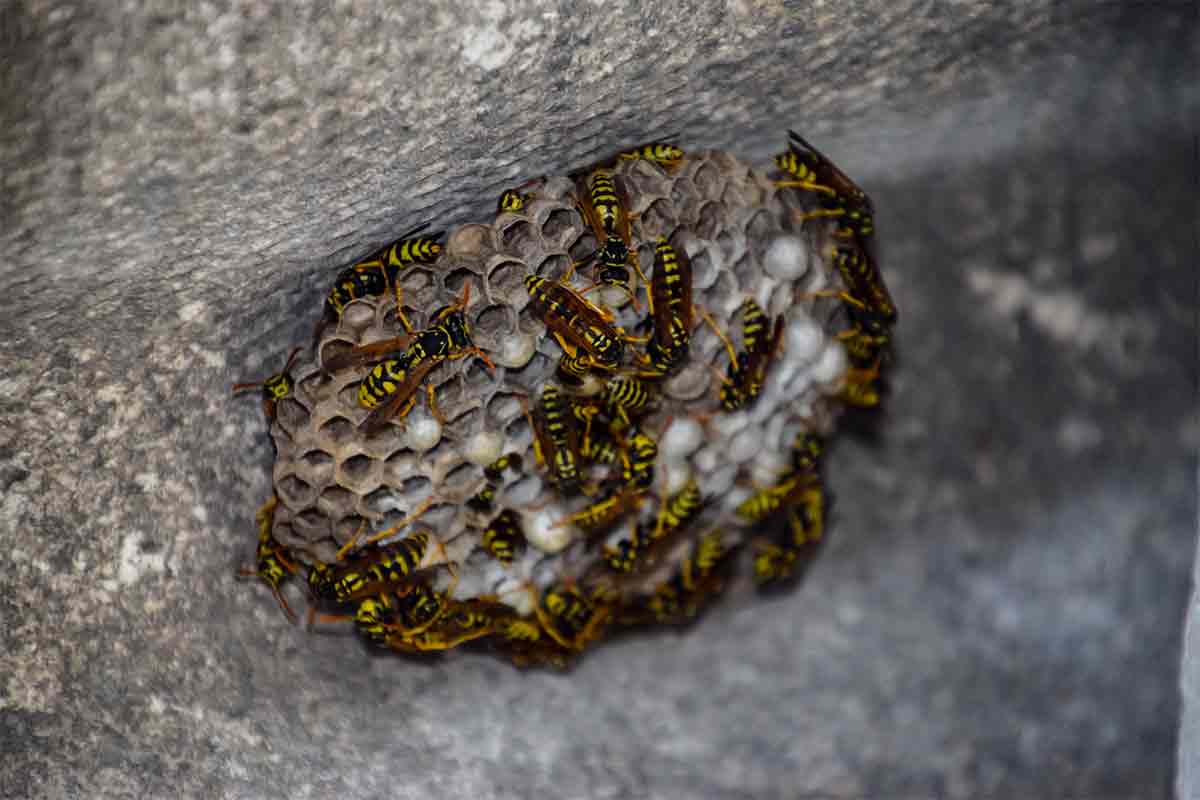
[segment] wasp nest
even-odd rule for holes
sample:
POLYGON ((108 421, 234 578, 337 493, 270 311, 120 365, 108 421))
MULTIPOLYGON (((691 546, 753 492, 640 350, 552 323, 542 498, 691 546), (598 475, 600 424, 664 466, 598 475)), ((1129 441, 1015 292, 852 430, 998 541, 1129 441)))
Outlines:
POLYGON ((321 583, 314 573, 353 573, 382 548, 411 536, 404 580, 338 596, 337 606, 372 638, 412 650, 445 649, 465 639, 490 637, 519 662, 561 662, 615 624, 686 619, 737 570, 738 551, 763 535, 757 524, 798 494, 780 491, 759 513, 746 513, 766 487, 777 486, 796 471, 795 442, 831 434, 850 371, 846 349, 838 338, 842 281, 828 254, 836 250, 836 220, 803 221, 806 193, 782 187, 726 153, 707 151, 665 164, 646 158, 622 158, 609 165, 631 223, 634 262, 653 283, 658 242, 669 243, 690 271, 692 307, 685 362, 665 377, 647 373, 649 288, 595 285, 596 265, 579 266, 602 245, 581 209, 588 179, 545 178, 488 224, 468 224, 449 232, 437 257, 395 272, 404 320, 417 332, 435 325, 445 307, 461 306, 477 354, 440 359, 424 376, 408 410, 365 433, 359 385, 375 367, 353 355, 404 333, 392 289, 352 299, 320 334, 312 359, 289 371, 294 384, 274 408, 275 493, 260 539, 260 575, 273 584, 308 565, 310 588, 321 583), (528 275, 582 294, 624 340, 624 358, 613 370, 585 369, 572 380, 558 370, 564 347, 548 328, 546 304, 537 302, 528 275), (747 379, 729 366, 746 347, 753 303, 765 313, 764 335, 772 340, 756 397, 734 412, 722 406, 722 390, 747 379), (557 398, 579 473, 576 492, 563 487, 544 441, 548 401, 557 398), (284 564, 272 583, 261 560, 275 554, 284 564), (686 525, 665 511, 685 495, 686 525), (629 402, 614 386, 645 395, 629 402), (455 636, 474 626, 485 633, 455 636))

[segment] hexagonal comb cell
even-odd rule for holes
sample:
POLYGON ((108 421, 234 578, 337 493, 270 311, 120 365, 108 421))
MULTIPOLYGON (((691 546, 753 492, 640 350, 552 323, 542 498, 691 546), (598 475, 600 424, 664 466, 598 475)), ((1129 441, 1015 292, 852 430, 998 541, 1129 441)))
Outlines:
MULTIPOLYGON (((649 288, 630 276, 639 305, 606 306, 605 291, 590 291, 597 267, 576 270, 572 291, 556 283, 554 302, 532 301, 523 281, 531 274, 555 281, 598 248, 595 236, 575 208, 570 178, 547 177, 523 212, 453 229, 438 261, 405 269, 400 280, 414 335, 392 354, 415 401, 405 416, 377 424, 358 403, 358 380, 371 369, 369 347, 358 364, 322 378, 313 364, 280 412, 272 431, 277 449, 275 528, 301 563, 351 541, 364 522, 373 534, 407 522, 386 543, 426 530, 432 543, 422 557, 422 581, 494 616, 491 641, 519 663, 561 663, 614 626, 689 619, 739 569, 719 556, 740 544, 781 571, 811 557, 815 546, 787 545, 786 537, 814 525, 816 476, 795 478, 791 446, 796 431, 831 432, 847 359, 823 357, 837 345, 827 297, 819 315, 805 293, 815 273, 831 286, 840 280, 815 251, 830 244, 826 234, 795 236, 771 249, 784 233, 797 230, 792 210, 815 203, 799 190, 778 190, 731 155, 704 152, 664 166, 639 159, 616 159, 607 165, 629 200, 634 249, 650 274, 659 235, 690 255, 691 347, 680 365, 656 374, 650 345, 677 306, 649 310, 649 288), (470 283, 464 335, 433 310, 458 303, 470 283), (742 307, 749 296, 779 316, 750 325, 742 307), (548 333, 548 322, 580 361, 574 376, 559 367, 564 348, 548 333), (766 512, 742 507, 763 484, 785 487, 756 501, 766 512), (754 341, 765 342, 738 373, 724 342, 742 359, 754 341), (801 268, 766 271, 763 260, 787 256, 801 268), (461 348, 473 346, 489 356, 496 369, 461 348), (597 350, 604 336, 617 343, 615 351, 597 350), (737 391, 754 395, 732 411, 737 391), (563 459, 574 460, 579 473, 572 479, 563 459), (615 364, 604 365, 602 352, 617 352, 615 364), (803 512, 798 524, 786 518, 797 507, 803 512), (814 251, 797 260, 796 246, 814 251)), ((317 348, 323 359, 399 335, 392 295, 357 298, 323 334, 317 348)), ((429 636, 397 639, 399 649, 420 650, 454 634, 452 616, 428 627, 429 636)), ((344 558, 367 545, 363 535, 344 558)))

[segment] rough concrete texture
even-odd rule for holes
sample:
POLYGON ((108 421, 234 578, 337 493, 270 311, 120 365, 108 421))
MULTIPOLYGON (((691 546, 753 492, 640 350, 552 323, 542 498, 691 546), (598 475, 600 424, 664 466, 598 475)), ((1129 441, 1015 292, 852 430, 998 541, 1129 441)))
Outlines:
MULTIPOLYGON (((0 795, 39 797, 775 797, 1162 797, 1171 791, 1178 724, 1179 650, 1196 521, 1195 151, 1197 11, 1190 3, 966 3, 913 0, 843 3, 421 3, 384 10, 366 3, 82 4, 18 1, 0 9, 0 416, 0 795), (680 130, 685 146, 725 148, 763 165, 796 121, 875 196, 884 264, 902 314, 892 405, 873 438, 839 440, 828 465, 839 503, 829 546, 796 593, 720 609, 684 635, 635 636, 603 647, 567 676, 520 672, 478 655, 427 664, 367 655, 352 638, 288 629, 262 588, 231 577, 252 555, 253 512, 268 490, 269 444, 256 403, 229 401, 227 385, 279 360, 307 332, 332 269, 427 216, 453 224, 482 214, 503 184, 576 165, 615 145, 680 130)), ((1179 790, 1197 797, 1195 762, 1184 761, 1179 790)), ((1197 742, 1194 708, 1183 741, 1197 742)))

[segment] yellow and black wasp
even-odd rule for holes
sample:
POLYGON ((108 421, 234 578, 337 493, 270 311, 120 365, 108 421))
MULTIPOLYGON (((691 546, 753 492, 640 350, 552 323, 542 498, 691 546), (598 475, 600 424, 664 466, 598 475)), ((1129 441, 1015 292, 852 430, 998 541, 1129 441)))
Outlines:
POLYGON ((720 401, 723 409, 732 412, 744 408, 756 399, 761 391, 767 370, 782 341, 783 333, 783 317, 776 318, 771 333, 767 335, 769 321, 762 309, 752 297, 747 296, 741 307, 744 349, 740 354, 707 313, 701 312, 718 337, 723 341, 730 358, 730 363, 720 389, 720 401))
POLYGON ((674 133, 661 139, 648 142, 630 147, 567 174, 574 180, 578 180, 582 177, 586 177, 597 170, 614 170, 622 160, 643 160, 658 164, 670 173, 681 164, 686 155, 684 151, 671 142, 679 137, 679 133, 674 133))
MULTIPOLYGON (((479 357, 490 369, 495 367, 486 354, 473 343, 464 311, 468 304, 470 284, 466 283, 461 301, 453 305, 444 306, 433 313, 430 326, 415 332, 404 315, 398 311, 398 318, 407 332, 403 336, 357 347, 347 353, 329 360, 326 367, 332 371, 359 363, 377 360, 382 354, 397 353, 395 357, 386 359, 377 364, 360 383, 358 397, 361 406, 372 409, 359 428, 369 434, 381 430, 392 418, 404 418, 415 403, 416 392, 432 369, 443 361, 460 359, 472 356, 479 357)), ((438 414, 432 386, 428 388, 431 413, 438 414)))
MULTIPOLYGON (((896 310, 876 262, 874 251, 873 206, 866 193, 822 153, 793 131, 789 131, 789 151, 777 157, 776 163, 789 177, 777 186, 801 188, 818 194, 820 209, 801 214, 801 219, 824 217, 840 217, 841 227, 833 234, 843 242, 835 249, 834 261, 851 293, 862 300, 881 326, 892 326, 896 320, 896 310)), ((869 325, 868 331, 876 334, 880 332, 869 325)))
POLYGON ((485 483, 482 489, 465 502, 473 510, 483 512, 490 510, 495 499, 496 490, 503 479, 504 471, 511 470, 519 474, 522 468, 523 461, 519 453, 513 452, 504 455, 484 468, 485 483))
POLYGON ((526 540, 522 530, 520 517, 517 512, 506 508, 490 522, 484 532, 481 543, 485 551, 505 565, 511 564, 515 556, 525 549, 526 540))
POLYGON ((639 428, 635 428, 627 440, 621 451, 622 477, 624 484, 638 494, 643 494, 651 489, 654 481, 655 465, 658 453, 657 441, 639 428))
POLYGON ((353 619, 359 633, 371 643, 389 646, 397 639, 418 636, 445 616, 453 605, 448 593, 438 593, 425 581, 397 589, 389 589, 359 599, 353 616, 321 615, 321 620, 338 620, 353 619))
POLYGON ((627 573, 634 571, 638 564, 647 542, 646 533, 641 525, 635 524, 630 537, 619 540, 615 548, 606 546, 603 551, 603 560, 611 570, 618 572, 627 573))
POLYGON ((636 378, 627 376, 610 379, 605 385, 600 398, 613 418, 625 426, 631 425, 631 418, 644 410, 650 401, 650 393, 646 385, 636 378))
POLYGON ((673 574, 656 588, 650 597, 636 601, 630 613, 623 614, 621 621, 631 625, 649 622, 672 623, 684 622, 696 616, 706 600, 717 593, 719 586, 718 569, 731 551, 727 548, 719 531, 713 530, 701 536, 673 574))
POLYGON ((604 406, 594 398, 577 398, 571 400, 572 413, 578 423, 583 426, 583 432, 579 439, 579 454, 583 460, 592 464, 611 464, 616 462, 619 456, 617 445, 612 436, 612 423, 607 414, 604 406))
POLYGON ((498 632, 501 636, 495 645, 510 658, 516 666, 521 667, 550 665, 558 669, 564 669, 570 665, 576 654, 573 650, 561 646, 553 638, 543 635, 541 624, 535 615, 530 618, 514 618, 502 624, 498 632))
POLYGON ((542 181, 541 177, 526 182, 517 187, 504 190, 498 199, 497 208, 497 213, 516 213, 522 211, 529 202, 536 197, 535 193, 523 191, 542 181))
POLYGON ((782 188, 788 187, 801 188, 818 194, 822 207, 819 211, 806 213, 804 217, 841 217, 845 227, 843 237, 867 240, 873 235, 873 208, 869 197, 827 157, 795 132, 789 130, 789 151, 776 157, 776 163, 789 177, 775 184, 782 188))
POLYGON ((595 431, 584 437, 580 447, 580 456, 586 461, 593 464, 615 464, 620 456, 619 448, 614 440, 607 433, 595 431))
POLYGON ((772 583, 789 578, 794 573, 796 565, 804 552, 818 545, 824 535, 826 504, 825 492, 820 481, 799 479, 794 481, 787 492, 780 498, 782 507, 787 510, 789 535, 783 544, 768 540, 756 540, 755 545, 754 572, 756 580, 760 585, 772 583))
POLYGON ((881 403, 882 392, 879 382, 880 374, 878 361, 868 368, 853 368, 846 371, 843 387, 838 396, 841 400, 849 405, 861 408, 875 408, 881 403))
POLYGON ((800 475, 818 475, 821 471, 821 466, 824 455, 824 443, 821 437, 814 433, 802 430, 796 434, 791 447, 793 469, 800 475))
POLYGON ((833 255, 833 262, 850 293, 857 302, 847 302, 847 311, 851 318, 862 330, 874 335, 885 335, 896 322, 897 314, 894 302, 871 253, 870 248, 864 243, 855 241, 835 247, 833 255))
POLYGON ((509 622, 516 618, 511 610, 489 599, 476 598, 464 601, 447 601, 439 612, 434 626, 427 624, 418 629, 413 628, 390 633, 384 640, 385 645, 398 652, 423 652, 448 650, 470 641, 482 638, 503 631, 509 622))
POLYGON ((607 370, 615 369, 624 357, 624 339, 611 322, 612 317, 564 285, 530 274, 524 281, 535 311, 549 330, 574 347, 581 349, 591 358, 593 366, 607 370))
POLYGON ((757 523, 770 516, 787 504, 791 498, 816 482, 815 476, 796 473, 787 476, 777 484, 758 490, 737 506, 735 513, 750 523, 757 523))
POLYGON ((541 409, 531 414, 526 406, 526 412, 533 433, 535 455, 540 465, 548 469, 555 484, 564 494, 574 494, 581 490, 581 479, 578 450, 578 439, 566 398, 556 386, 548 384, 543 387, 541 398, 541 409))
POLYGON ((549 588, 542 594, 540 602, 535 606, 535 613, 545 633, 564 648, 576 651, 581 650, 589 643, 599 637, 610 616, 610 609, 604 605, 599 605, 583 595, 574 585, 559 584, 549 588))
POLYGON ((236 395, 247 390, 261 388, 263 410, 267 420, 272 422, 275 418, 277 402, 291 394, 294 388, 294 381, 290 374, 290 370, 297 355, 303 348, 295 347, 290 352, 283 369, 278 373, 270 376, 261 381, 233 384, 232 393, 236 395))
POLYGON ((429 531, 419 531, 397 542, 380 546, 373 543, 392 534, 422 512, 418 511, 400 523, 367 539, 370 546, 346 559, 345 554, 357 541, 357 534, 338 552, 338 561, 334 564, 315 563, 309 568, 308 587, 313 604, 309 616, 310 624, 318 605, 342 605, 387 589, 393 589, 410 584, 421 568, 433 538, 429 531))
POLYGON ((575 347, 556 335, 556 339, 563 351, 556 369, 556 377, 563 383, 570 386, 580 386, 594 364, 593 358, 580 348, 575 347))
POLYGON ((638 264, 628 213, 628 200, 610 171, 598 169, 576 181, 578 192, 587 200, 576 200, 581 213, 591 227, 598 244, 597 250, 573 266, 577 267, 594 261, 596 265, 596 285, 601 286, 613 286, 625 291, 637 308, 637 300, 630 286, 630 273, 628 267, 632 266, 644 285, 646 280, 638 264))
POLYGON ((640 507, 642 500, 641 494, 633 487, 627 484, 607 483, 600 493, 600 498, 587 506, 556 523, 555 527, 566 525, 574 525, 590 534, 598 533, 607 530, 615 524, 624 516, 640 507))
POLYGON ((530 196, 521 193, 516 189, 506 189, 499 197, 497 208, 498 213, 510 212, 513 213, 521 211, 525 206, 530 196))
POLYGON ((694 478, 690 478, 685 484, 663 504, 657 516, 651 539, 657 541, 682 528, 698 515, 705 503, 698 484, 694 478))
POLYGON ((649 377, 661 377, 672 373, 686 362, 689 351, 690 337, 693 326, 692 271, 690 260, 685 252, 674 249, 663 236, 657 240, 654 268, 650 285, 652 334, 645 350, 651 366, 644 374, 649 377))
POLYGON ((397 288, 398 275, 404 268, 417 263, 429 264, 435 262, 441 251, 441 232, 417 236, 429 227, 429 223, 424 223, 407 232, 394 242, 386 246, 369 257, 339 272, 325 300, 323 312, 314 335, 314 343, 326 326, 337 321, 345 307, 351 301, 365 297, 382 295, 397 288))
POLYGON ((258 577, 270 588, 280 607, 291 622, 296 622, 296 618, 281 590, 281 584, 298 571, 297 565, 291 562, 286 554, 286 548, 274 539, 272 531, 275 510, 278 503, 278 497, 273 495, 256 514, 259 535, 256 556, 256 569, 241 569, 236 575, 241 578, 258 577))
POLYGON ((636 159, 648 161, 659 164, 668 170, 672 170, 680 164, 685 156, 684 151, 675 145, 665 140, 676 138, 678 134, 674 134, 664 139, 640 145, 621 152, 616 157, 621 160, 636 159))

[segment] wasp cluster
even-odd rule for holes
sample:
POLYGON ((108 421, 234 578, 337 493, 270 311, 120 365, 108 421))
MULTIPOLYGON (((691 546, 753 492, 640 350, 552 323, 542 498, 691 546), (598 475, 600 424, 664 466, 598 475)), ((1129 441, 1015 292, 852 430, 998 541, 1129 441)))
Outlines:
POLYGON ((820 456, 842 405, 878 405, 880 373, 896 313, 873 261, 870 203, 857 187, 807 142, 794 134, 788 151, 775 161, 782 174, 771 179, 723 152, 686 153, 664 142, 640 146, 563 177, 540 178, 502 194, 494 220, 430 234, 423 225, 376 254, 341 271, 325 302, 309 360, 297 362, 294 350, 281 374, 234 390, 260 386, 276 449, 273 495, 260 512, 257 576, 269 585, 291 617, 281 586, 294 576, 307 583, 310 624, 347 621, 371 642, 405 652, 442 651, 473 640, 487 643, 519 664, 564 664, 617 627, 689 621, 728 584, 744 562, 761 585, 792 578, 820 544, 827 515, 820 456))

